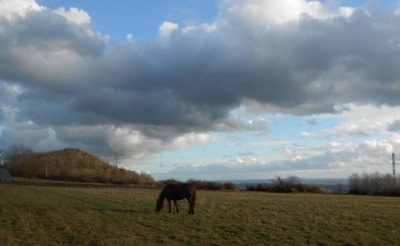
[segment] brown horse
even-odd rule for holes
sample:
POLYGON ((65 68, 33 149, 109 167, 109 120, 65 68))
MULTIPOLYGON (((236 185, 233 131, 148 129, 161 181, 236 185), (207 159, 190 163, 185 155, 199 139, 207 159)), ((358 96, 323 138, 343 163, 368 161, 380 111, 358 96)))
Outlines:
POLYGON ((163 189, 160 194, 156 204, 156 212, 158 212, 163 208, 164 204, 164 200, 167 199, 169 207, 169 213, 171 213, 171 199, 174 203, 176 208, 177 213, 179 210, 177 204, 177 200, 181 200, 186 198, 190 205, 188 214, 194 214, 194 209, 196 201, 196 189, 194 185, 186 183, 182 183, 184 184, 167 184, 163 189))

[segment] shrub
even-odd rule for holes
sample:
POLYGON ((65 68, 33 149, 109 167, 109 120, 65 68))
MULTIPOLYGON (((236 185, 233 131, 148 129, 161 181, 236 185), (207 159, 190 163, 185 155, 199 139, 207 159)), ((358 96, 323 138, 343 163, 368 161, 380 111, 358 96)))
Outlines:
POLYGON ((213 181, 204 181, 198 180, 190 179, 186 182, 192 184, 198 189, 217 190, 235 190, 237 189, 235 185, 234 184, 230 182, 226 183, 222 183, 213 181))
POLYGON ((296 183, 298 184, 294 185, 294 187, 293 187, 297 192, 304 193, 308 192, 308 188, 307 186, 300 183, 296 183))
POLYGON ((246 190, 251 191, 276 192, 274 193, 315 193, 324 194, 331 193, 331 191, 326 189, 314 186, 315 187, 313 187, 306 185, 300 183, 297 177, 292 176, 286 179, 283 179, 278 176, 277 175, 277 179, 272 183, 266 184, 268 183, 261 183, 256 186, 256 187, 252 184, 246 184, 246 190))
POLYGON ((271 187, 267 184, 258 184, 256 188, 257 191, 265 191, 263 192, 271 191, 271 187))
POLYGON ((256 187, 252 184, 246 184, 246 190, 251 191, 255 191, 256 189, 256 187))
POLYGON ((222 189, 227 190, 235 190, 237 189, 235 185, 233 183, 229 182, 227 183, 223 183, 222 185, 222 189))

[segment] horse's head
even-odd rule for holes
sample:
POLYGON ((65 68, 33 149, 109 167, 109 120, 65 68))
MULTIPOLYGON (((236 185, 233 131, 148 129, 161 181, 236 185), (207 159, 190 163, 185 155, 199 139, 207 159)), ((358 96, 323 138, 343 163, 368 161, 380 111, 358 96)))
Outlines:
POLYGON ((163 207, 164 206, 163 201, 160 201, 160 199, 157 199, 156 206, 156 212, 159 212, 163 207))

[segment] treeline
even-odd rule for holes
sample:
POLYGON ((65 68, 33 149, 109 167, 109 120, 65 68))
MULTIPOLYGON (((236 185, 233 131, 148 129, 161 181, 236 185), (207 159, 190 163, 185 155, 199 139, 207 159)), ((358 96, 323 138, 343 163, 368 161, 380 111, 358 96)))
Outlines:
POLYGON ((277 176, 273 183, 261 183, 257 185, 251 184, 246 184, 246 190, 251 191, 261 191, 265 192, 284 193, 314 193, 323 194, 332 193, 332 191, 327 189, 316 186, 312 186, 306 185, 301 183, 297 177, 293 176, 289 176, 288 178, 284 179, 279 176, 277 176))
POLYGON ((143 173, 139 173, 114 166, 102 161, 97 157, 78 149, 67 149, 43 153, 36 153, 29 148, 23 145, 12 145, 3 154, 3 164, 0 168, 5 168, 13 177, 34 178, 56 180, 82 182, 94 182, 120 184, 140 184, 154 182, 154 180, 149 174, 143 173))
POLYGON ((400 196, 400 174, 396 177, 391 174, 381 174, 377 172, 370 174, 363 172, 362 174, 354 173, 350 175, 348 179, 348 183, 350 188, 349 192, 350 194, 371 195, 394 196, 400 196))
MULTIPOLYGON (((237 190, 237 188, 234 183, 228 182, 224 183, 220 182, 210 181, 206 181, 191 179, 190 179, 185 182, 188 183, 193 184, 197 189, 212 190, 237 190)), ((181 183, 183 183, 174 179, 167 179, 169 180, 165 180, 159 181, 164 185, 171 183, 176 184, 181 183)))
MULTIPOLYGON (((249 184, 246 185, 246 190, 249 191, 275 192, 276 193, 315 193, 324 194, 331 193, 331 191, 320 187, 301 184, 297 177, 291 176, 285 179, 277 176, 275 181, 272 183, 262 183, 257 185, 249 184)), ((236 185, 231 182, 225 182, 206 181, 190 179, 185 182, 195 185, 197 189, 214 190, 237 190, 236 185)), ((164 185, 171 183, 182 183, 174 179, 167 179, 169 180, 159 181, 164 185)))

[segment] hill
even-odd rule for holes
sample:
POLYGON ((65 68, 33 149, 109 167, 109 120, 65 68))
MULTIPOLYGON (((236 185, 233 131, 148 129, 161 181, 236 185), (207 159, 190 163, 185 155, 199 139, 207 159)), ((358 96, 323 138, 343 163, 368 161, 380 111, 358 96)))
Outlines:
POLYGON ((93 182, 110 183, 137 184, 155 181, 151 176, 143 173, 139 174, 134 171, 127 170, 123 168, 119 168, 102 161, 97 157, 87 152, 77 149, 66 149, 41 153, 35 153, 22 148, 15 147, 8 152, 6 162, 4 166, 13 176, 29 178, 39 178, 70 181, 93 182))

